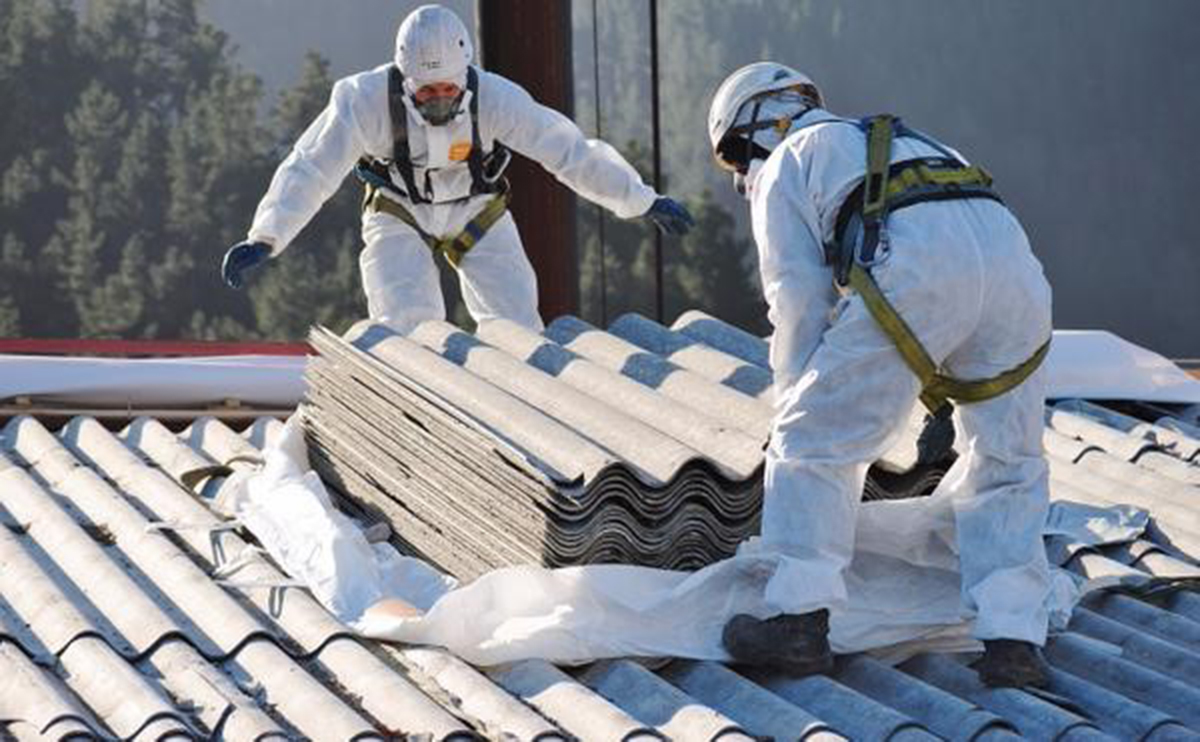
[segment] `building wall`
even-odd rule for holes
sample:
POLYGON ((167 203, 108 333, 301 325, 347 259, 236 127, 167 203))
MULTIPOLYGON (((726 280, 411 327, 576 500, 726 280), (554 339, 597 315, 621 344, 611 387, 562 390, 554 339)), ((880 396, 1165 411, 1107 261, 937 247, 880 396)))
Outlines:
MULTIPOLYGON (((659 0, 664 165, 671 190, 697 203, 707 189, 744 230, 746 208, 708 158, 705 125, 709 96, 723 77, 741 64, 769 58, 806 70, 823 87, 830 109, 852 117, 886 111, 902 115, 910 124, 944 139, 992 172, 1002 193, 1026 226, 1055 290, 1055 321, 1060 328, 1105 328, 1172 356, 1200 355, 1195 323, 1200 316, 1200 263, 1189 205, 1198 178, 1197 157, 1187 141, 1200 125, 1200 53, 1193 36, 1200 23, 1200 4, 1186 0, 1134 3, 1117 0, 1080 0, 947 3, 940 0, 814 0, 779 2, 744 0, 659 0)), ((629 0, 600 0, 598 7, 602 129, 648 143, 649 68, 643 63, 648 3, 629 0)), ((595 125, 591 0, 576 0, 576 111, 582 123, 595 125)), ((668 287, 668 320, 693 299, 679 285, 668 287)), ((756 309, 734 319, 749 326, 761 322, 756 309)), ((687 243, 667 252, 669 275, 673 258, 684 259, 687 243)), ((720 244, 698 252, 720 260, 720 244)))

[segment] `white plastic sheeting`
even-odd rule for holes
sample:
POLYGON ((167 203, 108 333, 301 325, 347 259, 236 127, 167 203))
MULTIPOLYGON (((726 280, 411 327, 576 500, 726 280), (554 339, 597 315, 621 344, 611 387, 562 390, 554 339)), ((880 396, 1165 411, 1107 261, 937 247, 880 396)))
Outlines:
POLYGON ((399 555, 389 544, 370 544, 354 522, 335 508, 319 476, 310 468, 299 420, 293 415, 280 439, 268 450, 263 468, 254 474, 236 472, 221 493, 218 509, 241 522, 293 579, 305 585, 322 604, 347 624, 362 614, 365 608, 389 597, 404 595, 410 604, 423 610, 458 583, 452 578, 442 575, 424 562, 399 555))
MULTIPOLYGON (((238 356, 166 359, 104 359, 80 357, 62 358, 0 354, 0 402, 21 397, 62 404, 141 407, 210 404, 232 399, 248 404, 288 409, 297 405, 303 393, 304 358, 287 356, 238 356)), ((1047 363, 1049 398, 1134 399, 1150 402, 1200 404, 1200 382, 1160 355, 1104 331, 1056 331, 1047 363)))
POLYGON ((1064 330, 1054 332, 1053 342, 1046 362, 1049 376, 1049 397, 1058 399, 1075 398, 1098 400, 1115 399, 1151 402, 1195 404, 1200 403, 1200 382, 1163 356, 1134 344, 1106 331, 1078 331, 1064 330))
POLYGON ((304 390, 303 377, 305 358, 294 356, 233 356, 157 359, 123 359, 0 355, 0 401, 26 396, 46 403, 130 407, 206 405, 233 399, 245 404, 277 408, 292 408, 299 402, 304 390))
MULTIPOLYGON (((763 590, 775 567, 774 558, 756 555, 751 541, 738 556, 690 573, 613 564, 555 569, 525 566, 497 570, 460 587, 419 560, 400 556, 387 545, 370 545, 353 522, 335 510, 320 480, 309 469, 298 419, 292 418, 276 446, 267 450, 265 467, 232 489, 232 510, 290 575, 304 582, 333 613, 363 635, 384 640, 439 645, 476 664, 492 665, 534 657, 567 664, 618 656, 665 656, 723 660, 720 631, 731 615, 744 612, 769 616, 763 590)), ((855 557, 848 577, 849 605, 831 621, 831 639, 836 652, 879 650, 894 658, 930 648, 945 650, 976 648, 969 636, 972 618, 960 600, 952 500, 941 491, 929 498, 865 503, 860 512, 855 557)), ((1146 513, 1126 507, 1101 509, 1056 503, 1046 532, 1090 544, 1137 538, 1146 522, 1146 513)), ((1053 569, 1054 590, 1048 602, 1054 628, 1063 628, 1081 591, 1076 578, 1063 570, 1053 569)))

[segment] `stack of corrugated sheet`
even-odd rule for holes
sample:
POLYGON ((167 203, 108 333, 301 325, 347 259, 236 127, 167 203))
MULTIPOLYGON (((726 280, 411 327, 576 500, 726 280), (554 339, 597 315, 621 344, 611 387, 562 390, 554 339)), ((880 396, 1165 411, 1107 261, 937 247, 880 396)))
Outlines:
MULTIPOLYGON (((558 319, 540 335, 504 320, 483 324, 474 336, 444 322, 427 322, 404 338, 379 325, 362 324, 344 340, 319 329, 310 340, 320 355, 309 364, 304 415, 315 467, 369 517, 387 519, 408 549, 467 579, 500 565, 539 562, 552 566, 613 561, 669 568, 694 568, 731 555, 739 542, 757 532, 762 493, 762 452, 771 424, 771 379, 763 340, 699 313, 688 313, 671 329, 636 315, 624 315, 605 332, 571 316, 558 319)), ((930 490, 939 469, 910 473, 917 455, 911 442, 898 453, 887 483, 903 495, 930 490)), ((871 484, 867 496, 883 494, 871 484)))

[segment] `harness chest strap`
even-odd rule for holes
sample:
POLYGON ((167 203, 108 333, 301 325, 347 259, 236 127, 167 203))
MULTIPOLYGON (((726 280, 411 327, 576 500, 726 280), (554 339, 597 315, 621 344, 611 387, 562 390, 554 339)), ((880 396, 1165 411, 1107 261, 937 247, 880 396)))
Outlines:
MULTIPOLYGON (((411 157, 408 127, 408 113, 405 105, 404 78, 398 67, 394 65, 389 69, 388 86, 388 102, 393 138, 393 148, 391 161, 401 178, 408 199, 417 204, 432 202, 432 185, 427 170, 425 174, 424 188, 418 187, 411 157)), ((471 196, 501 191, 498 173, 488 176, 479 124, 479 77, 474 67, 468 67, 467 72, 466 90, 469 94, 468 113, 471 125, 471 148, 465 161, 472 179, 471 196)), ((507 163, 505 147, 499 142, 494 142, 495 156, 507 163)), ((503 171, 503 165, 499 165, 497 169, 503 171)))
MULTIPOLYGON (((921 402, 935 414, 951 400, 966 403, 982 402, 1002 395, 1024 382, 1044 361, 1050 346, 1049 339, 1026 361, 992 378, 975 380, 962 380, 942 373, 911 329, 880 290, 869 271, 876 247, 893 198, 901 207, 929 200, 979 197, 1000 200, 990 189, 991 179, 981 168, 955 163, 958 167, 932 168, 918 161, 910 161, 889 166, 891 143, 898 121, 890 116, 878 116, 868 121, 867 170, 861 195, 863 232, 862 253, 842 240, 838 248, 840 260, 835 262, 836 280, 857 292, 875 321, 889 338, 922 385, 921 402)), ((853 194, 847 203, 855 203, 853 194)))

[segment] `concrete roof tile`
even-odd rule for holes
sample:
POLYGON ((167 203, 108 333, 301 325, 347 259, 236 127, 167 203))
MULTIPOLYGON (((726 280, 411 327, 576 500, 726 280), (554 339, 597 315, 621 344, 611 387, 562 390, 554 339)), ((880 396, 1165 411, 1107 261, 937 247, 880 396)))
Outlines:
POLYGON ((845 738, 833 730, 828 723, 723 665, 713 662, 676 660, 658 671, 659 675, 696 700, 713 708, 757 735, 769 736, 776 739, 839 740, 845 738))
POLYGON ((754 739, 738 723, 716 709, 689 695, 638 663, 627 660, 611 660, 594 663, 580 674, 580 680, 598 693, 624 709, 632 716, 672 739, 719 740, 747 740, 754 739))
POLYGON ((562 670, 544 661, 530 660, 490 669, 487 675, 511 694, 533 707, 564 730, 581 739, 593 738, 619 740, 664 740, 664 736, 653 728, 640 722, 618 706, 572 678, 562 670))
POLYGON ((0 729, 5 729, 18 739, 79 739, 100 734, 104 728, 87 709, 53 673, 30 660, 15 643, 0 640, 0 729))
POLYGON ((1113 738, 1083 716, 1031 693, 1014 689, 989 689, 980 682, 974 671, 952 658, 942 655, 921 655, 901 665, 903 670, 930 684, 959 697, 970 701, 1004 718, 1016 726, 1023 736, 1036 739, 1109 740, 1113 738))
POLYGON ((638 314, 624 314, 609 325, 608 332, 635 344, 679 366, 769 404, 773 401, 773 376, 767 368, 750 363, 711 347, 691 336, 674 331, 638 314))

